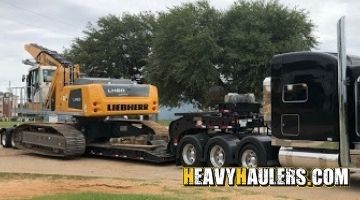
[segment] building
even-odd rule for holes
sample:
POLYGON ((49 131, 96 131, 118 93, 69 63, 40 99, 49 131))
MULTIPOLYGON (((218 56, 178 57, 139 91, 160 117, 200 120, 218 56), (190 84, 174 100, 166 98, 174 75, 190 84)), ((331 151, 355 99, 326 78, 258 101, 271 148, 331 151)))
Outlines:
POLYGON ((18 101, 18 97, 17 96, 12 94, 13 93, 5 92, 7 93, 0 92, 0 117, 2 118, 6 118, 18 116, 17 115, 15 111, 15 108, 17 108, 18 101))
POLYGON ((2 92, 0 92, 0 117, 3 117, 3 101, 4 93, 2 92))

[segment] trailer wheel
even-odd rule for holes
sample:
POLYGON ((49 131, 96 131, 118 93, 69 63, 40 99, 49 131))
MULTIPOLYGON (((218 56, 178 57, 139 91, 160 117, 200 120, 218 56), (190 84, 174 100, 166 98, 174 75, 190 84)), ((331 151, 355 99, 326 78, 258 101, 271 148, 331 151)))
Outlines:
POLYGON ((1 145, 5 148, 10 148, 11 146, 11 136, 8 132, 7 129, 5 132, 4 130, 1 134, 1 145))
POLYGON ((200 161, 201 155, 201 148, 202 148, 199 144, 198 146, 197 138, 191 135, 189 135, 182 138, 181 143, 182 143, 180 149, 180 156, 179 156, 182 166, 196 167, 202 165, 202 162, 200 161))
POLYGON ((208 162, 210 166, 215 167, 222 167, 226 165, 227 164, 227 160, 226 159, 227 153, 224 148, 220 145, 218 144, 214 144, 210 149, 208 158, 208 162))
POLYGON ((246 144, 241 150, 239 154, 239 164, 243 167, 252 168, 262 166, 265 161, 263 160, 263 156, 260 155, 258 148, 255 146, 251 144, 246 144))

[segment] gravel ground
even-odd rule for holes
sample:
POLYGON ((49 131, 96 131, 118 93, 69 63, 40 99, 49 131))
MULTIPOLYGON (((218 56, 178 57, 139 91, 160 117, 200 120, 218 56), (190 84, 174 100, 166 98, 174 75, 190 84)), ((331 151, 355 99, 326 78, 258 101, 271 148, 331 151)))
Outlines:
POLYGON ((165 165, 157 165, 141 162, 100 158, 83 157, 75 159, 60 159, 28 154, 18 150, 0 148, 0 172, 21 173, 28 173, 51 174, 84 176, 99 177, 82 180, 61 180, 57 181, 45 179, 20 179, 0 181, 0 199, 22 198, 37 195, 47 194, 57 192, 90 191, 102 191, 132 193, 141 193, 162 194, 187 198, 192 197, 197 198, 201 197, 205 199, 212 198, 241 199, 322 199, 328 200, 349 199, 360 199, 360 173, 351 174, 351 186, 347 187, 327 188, 328 187, 316 188, 284 187, 214 187, 210 188, 204 187, 186 187, 182 186, 182 171, 181 167, 176 167, 174 163, 170 163, 165 165))

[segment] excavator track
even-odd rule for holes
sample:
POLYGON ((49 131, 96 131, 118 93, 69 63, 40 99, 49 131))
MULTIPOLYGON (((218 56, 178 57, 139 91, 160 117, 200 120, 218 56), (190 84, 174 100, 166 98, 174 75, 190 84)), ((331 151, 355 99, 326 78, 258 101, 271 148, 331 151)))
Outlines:
POLYGON ((85 137, 82 133, 70 124, 63 124, 41 123, 31 123, 27 124, 23 124, 15 128, 14 133, 14 140, 16 148, 18 148, 32 153, 44 155, 48 156, 67 157, 72 157, 79 156, 85 153, 86 145, 85 137))

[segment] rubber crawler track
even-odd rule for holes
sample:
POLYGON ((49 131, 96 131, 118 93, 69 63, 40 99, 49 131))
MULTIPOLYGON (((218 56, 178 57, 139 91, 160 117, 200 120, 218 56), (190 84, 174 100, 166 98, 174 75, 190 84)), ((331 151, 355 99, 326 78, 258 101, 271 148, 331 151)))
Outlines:
POLYGON ((30 124, 23 124, 15 128, 14 133, 14 138, 16 147, 23 150, 33 153, 50 156, 68 157, 72 157, 79 156, 84 154, 86 148, 86 144, 84 135, 78 130, 72 126, 68 124, 62 124, 40 123, 32 123, 30 124), (56 146, 52 141, 56 138, 57 140, 56 146), (26 137, 31 139, 24 140, 26 137), (30 133, 31 131, 31 137, 29 137, 30 133))

